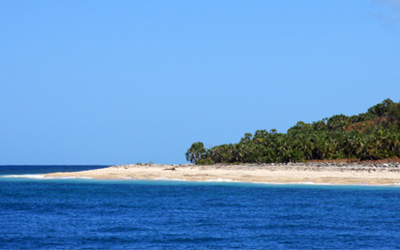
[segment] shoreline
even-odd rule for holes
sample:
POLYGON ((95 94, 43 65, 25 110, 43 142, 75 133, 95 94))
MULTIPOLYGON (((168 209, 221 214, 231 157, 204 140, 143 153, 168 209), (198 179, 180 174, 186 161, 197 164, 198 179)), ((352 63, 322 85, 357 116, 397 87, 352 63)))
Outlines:
POLYGON ((134 164, 114 166, 99 169, 77 172, 64 172, 45 174, 44 178, 89 178, 111 180, 159 180, 207 182, 234 182, 276 184, 305 184, 328 185, 351 185, 396 186, 400 185, 400 163, 372 164, 348 164, 318 163, 290 163, 288 164, 271 164, 223 165, 205 165, 207 166, 189 164, 185 165, 141 164, 134 164))

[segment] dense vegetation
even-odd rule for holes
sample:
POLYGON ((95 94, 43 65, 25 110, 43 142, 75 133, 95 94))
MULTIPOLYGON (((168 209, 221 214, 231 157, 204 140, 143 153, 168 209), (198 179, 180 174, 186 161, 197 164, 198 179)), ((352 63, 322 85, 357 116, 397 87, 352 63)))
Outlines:
POLYGON ((261 163, 284 162, 301 162, 313 160, 355 159, 364 160, 375 160, 400 157, 400 104, 388 99, 370 108, 367 112, 352 116, 337 115, 311 123, 299 122, 285 133, 278 133, 273 129, 269 131, 263 130, 257 130, 254 134, 246 133, 237 144, 225 144, 206 149, 203 143, 199 142, 193 143, 186 153, 186 159, 197 164, 232 163, 261 163))

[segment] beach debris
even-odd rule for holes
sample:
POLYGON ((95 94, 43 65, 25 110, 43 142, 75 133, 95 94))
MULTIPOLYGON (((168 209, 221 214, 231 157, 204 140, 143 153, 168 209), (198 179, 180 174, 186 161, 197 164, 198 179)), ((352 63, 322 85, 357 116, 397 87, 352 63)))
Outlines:
POLYGON ((162 170, 176 171, 176 167, 167 167, 169 168, 165 168, 162 170))

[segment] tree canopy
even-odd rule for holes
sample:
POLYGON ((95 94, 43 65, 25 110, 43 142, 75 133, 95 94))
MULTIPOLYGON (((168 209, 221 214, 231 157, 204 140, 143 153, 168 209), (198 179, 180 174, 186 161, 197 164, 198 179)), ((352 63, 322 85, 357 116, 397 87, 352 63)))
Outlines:
POLYGON ((205 150, 203 143, 196 141, 186 153, 187 160, 197 164, 228 163, 261 163, 284 162, 301 162, 313 160, 355 159, 364 160, 374 160, 400 157, 400 104, 387 99, 382 102, 369 108, 367 112, 358 115, 348 116, 341 114, 310 123, 299 121, 285 133, 278 133, 274 128, 269 131, 263 130, 257 130, 254 134, 246 133, 238 143, 218 145, 205 150))

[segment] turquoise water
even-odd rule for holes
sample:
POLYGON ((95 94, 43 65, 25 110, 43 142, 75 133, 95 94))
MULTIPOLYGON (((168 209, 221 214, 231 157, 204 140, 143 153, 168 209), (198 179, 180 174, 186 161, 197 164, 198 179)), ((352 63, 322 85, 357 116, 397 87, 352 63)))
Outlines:
MULTIPOLYGON (((231 183, 209 183, 154 181, 131 181, 69 180, 52 180, 16 178, 18 174, 34 174, 43 173, 43 168, 50 172, 54 169, 50 166, 14 167, 0 166, 0 175, 14 176, 0 179, 0 249, 102 249, 106 248, 151 249, 301 249, 308 248, 339 249, 393 249, 400 248, 400 188, 392 187, 294 185, 274 185, 231 183)), ((99 166, 58 166, 58 171, 78 170, 82 168, 90 169, 99 166)))

